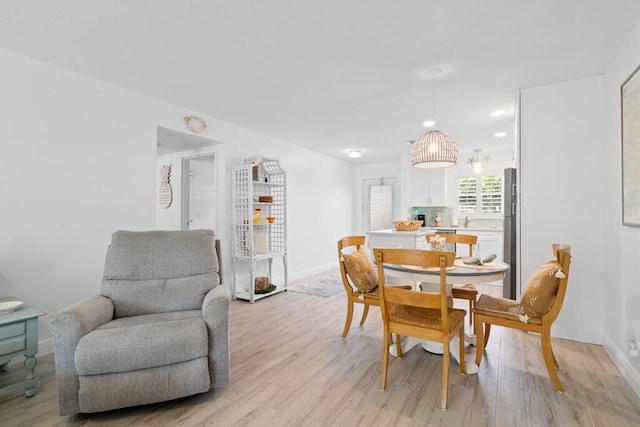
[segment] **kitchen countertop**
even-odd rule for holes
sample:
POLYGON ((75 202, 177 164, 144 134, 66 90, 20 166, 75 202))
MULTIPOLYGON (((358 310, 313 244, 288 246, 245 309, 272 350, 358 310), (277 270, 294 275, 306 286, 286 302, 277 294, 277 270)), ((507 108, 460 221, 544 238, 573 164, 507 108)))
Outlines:
POLYGON ((470 225, 469 227, 453 227, 449 226, 437 227, 422 227, 415 231, 401 231, 393 229, 374 230, 367 233, 372 234, 394 234, 411 235, 420 236, 435 232, 437 230, 455 230, 459 233, 464 234, 465 231, 486 231, 501 232, 504 230, 500 227, 496 226, 488 226, 484 225, 474 226, 470 225))
POLYGON ((420 229, 423 229, 431 231, 436 230, 455 230, 461 233, 465 231, 503 231, 501 226, 477 225, 470 225, 467 227, 462 226, 454 227, 450 226, 436 227, 424 227, 420 229))

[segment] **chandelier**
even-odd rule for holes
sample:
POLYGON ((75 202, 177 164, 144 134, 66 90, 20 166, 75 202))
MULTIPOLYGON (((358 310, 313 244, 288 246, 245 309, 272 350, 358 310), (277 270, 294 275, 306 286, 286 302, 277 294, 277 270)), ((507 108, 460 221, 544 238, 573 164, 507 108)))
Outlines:
MULTIPOLYGON (((437 168, 451 166, 457 164, 458 152, 456 144, 450 135, 444 132, 437 130, 432 130, 427 132, 414 142, 412 147, 411 158, 412 165, 417 168, 437 168)), ((433 117, 431 123, 435 124, 435 75, 442 70, 437 69, 433 69, 433 88, 432 95, 433 117)))
POLYGON ((437 168, 451 166, 457 163, 458 152, 456 144, 449 134, 437 130, 433 130, 427 132, 414 142, 411 155, 412 166, 419 168, 437 168))

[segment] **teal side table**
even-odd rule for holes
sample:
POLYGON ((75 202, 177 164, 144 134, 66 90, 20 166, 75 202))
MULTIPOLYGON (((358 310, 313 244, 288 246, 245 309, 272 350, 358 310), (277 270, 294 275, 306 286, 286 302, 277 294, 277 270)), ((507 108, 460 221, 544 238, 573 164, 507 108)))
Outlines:
MULTIPOLYGON (((4 387, 0 389, 0 395, 20 390, 24 390, 24 396, 29 397, 34 396, 36 391, 36 377, 34 372, 37 362, 36 358, 38 343, 38 318, 46 313, 27 306, 22 306, 11 312, 0 314, 0 373, 7 371, 9 362, 16 356, 23 355, 26 357, 24 364, 26 373, 24 381, 4 387)), ((0 301, 11 300, 16 300, 11 298, 2 298, 0 301)))

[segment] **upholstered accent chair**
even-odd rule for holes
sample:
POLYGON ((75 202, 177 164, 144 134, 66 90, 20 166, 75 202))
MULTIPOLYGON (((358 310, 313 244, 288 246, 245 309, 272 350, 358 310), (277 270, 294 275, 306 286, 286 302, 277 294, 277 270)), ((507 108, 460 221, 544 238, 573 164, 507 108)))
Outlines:
POLYGON ((204 392, 229 383, 229 336, 228 332, 230 293, 221 283, 219 242, 211 230, 192 230, 188 231, 116 231, 107 252, 101 294, 69 306, 52 317, 51 324, 54 340, 54 352, 60 414, 90 413, 169 400, 204 392))

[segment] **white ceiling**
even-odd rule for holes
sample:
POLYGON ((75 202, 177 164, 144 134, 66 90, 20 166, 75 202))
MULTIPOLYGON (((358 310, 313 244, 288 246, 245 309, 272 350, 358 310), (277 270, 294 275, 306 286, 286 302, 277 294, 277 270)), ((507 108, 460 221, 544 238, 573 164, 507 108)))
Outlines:
POLYGON ((480 147, 485 152, 513 148, 515 103, 518 89, 601 74, 640 17, 640 0, 326 0, 322 1, 268 0, 121 0, 99 1, 73 0, 0 0, 0 48, 14 51, 185 107, 186 112, 198 111, 292 143, 306 146, 343 159, 349 149, 363 149, 363 162, 395 159, 407 140, 417 139, 425 130, 420 124, 432 114, 432 77, 426 71, 437 67, 443 70, 435 82, 436 127, 453 135, 463 153, 480 147), (495 109, 505 109, 509 113, 497 119, 488 114, 495 109), (495 139, 494 132, 507 131, 507 138, 495 139))

